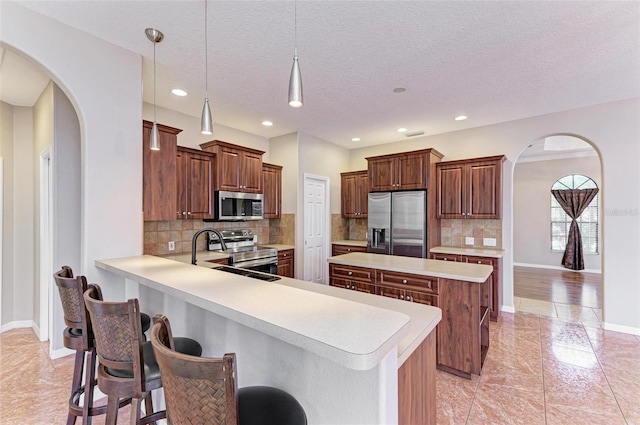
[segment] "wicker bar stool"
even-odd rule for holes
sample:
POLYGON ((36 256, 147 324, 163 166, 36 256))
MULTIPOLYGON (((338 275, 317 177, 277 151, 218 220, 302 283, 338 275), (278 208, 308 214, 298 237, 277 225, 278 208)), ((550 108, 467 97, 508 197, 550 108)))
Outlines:
MULTIPOLYGON (((116 425, 120 401, 122 399, 131 398, 131 424, 141 425, 154 422, 167 416, 165 410, 154 412, 150 391, 162 387, 161 377, 150 342, 145 342, 142 333, 138 299, 131 299, 125 302, 104 302, 99 285, 93 285, 84 294, 84 301, 90 316, 96 343, 96 350, 99 361, 98 372, 98 387, 108 398, 105 425, 116 425), (145 404, 145 416, 141 418, 141 406, 143 399, 145 404)), ((189 338, 175 338, 175 350, 194 356, 199 356, 203 349, 198 342, 189 338)))
MULTIPOLYGON (((66 425, 74 425, 77 417, 82 417, 83 424, 90 425, 92 416, 106 414, 107 406, 93 407, 93 400, 94 390, 96 383, 96 356, 95 343, 90 320, 84 302, 83 293, 93 285, 88 285, 85 276, 74 277, 72 269, 65 265, 53 275, 58 289, 63 309, 64 320, 67 327, 63 332, 63 346, 76 351, 69 404, 69 412, 66 425), (80 406, 80 399, 84 393, 84 402, 80 406), (84 386, 82 380, 83 372, 85 376, 84 386)), ((145 315, 146 329, 150 328, 150 317, 145 315)), ((121 406, 128 404, 131 400, 121 400, 121 406)))
POLYGON ((151 343, 162 375, 167 417, 170 425, 205 425, 209 424, 232 425, 303 425, 307 423, 306 413, 296 399, 289 394, 277 388, 260 386, 237 388, 235 354, 225 354, 223 358, 207 358, 190 356, 175 351, 169 321, 165 316, 154 316, 154 324, 151 334, 151 343))

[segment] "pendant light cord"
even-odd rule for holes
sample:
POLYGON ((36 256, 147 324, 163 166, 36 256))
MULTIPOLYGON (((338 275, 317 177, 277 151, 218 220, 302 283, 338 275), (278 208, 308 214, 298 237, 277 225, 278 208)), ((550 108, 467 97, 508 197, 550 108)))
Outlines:
POLYGON ((153 52, 154 52, 153 60, 154 66, 154 97, 153 95, 154 101, 154 124, 156 121, 156 41, 154 41, 153 44, 154 48, 153 52))
POLYGON ((209 1, 205 0, 205 98, 208 99, 208 48, 207 25, 208 17, 207 8, 208 2, 209 1))
POLYGON ((297 56, 297 0, 294 0, 294 56, 297 56))

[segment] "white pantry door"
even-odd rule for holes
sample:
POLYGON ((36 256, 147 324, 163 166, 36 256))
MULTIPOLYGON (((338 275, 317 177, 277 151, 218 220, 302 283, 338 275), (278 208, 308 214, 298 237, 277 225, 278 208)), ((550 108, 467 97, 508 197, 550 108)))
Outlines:
POLYGON ((328 194, 329 182, 327 177, 313 176, 305 174, 304 181, 304 280, 319 283, 326 283, 326 276, 328 268, 327 260, 328 238, 328 194))

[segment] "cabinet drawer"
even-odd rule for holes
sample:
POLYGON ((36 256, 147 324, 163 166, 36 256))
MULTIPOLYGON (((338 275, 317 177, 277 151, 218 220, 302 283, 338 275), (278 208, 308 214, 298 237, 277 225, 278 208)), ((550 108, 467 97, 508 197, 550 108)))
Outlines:
POLYGON ((292 249, 288 249, 290 250, 283 250, 278 252, 278 260, 281 261, 293 258, 294 254, 294 250, 292 249))
POLYGON ((497 268, 497 260, 493 258, 488 257, 466 256, 466 262, 476 264, 490 265, 491 266, 495 269, 497 268))
POLYGON ((450 261, 462 261, 461 257, 459 255, 451 254, 435 253, 431 253, 431 258, 435 260, 450 261))
POLYGON ((376 295, 378 295, 396 299, 404 299, 405 291, 404 289, 393 287, 381 285, 376 285, 376 295))
POLYGON ((332 254, 333 256, 346 254, 354 252, 367 252, 367 248, 366 247, 346 245, 333 244, 332 247, 332 254))
POLYGON ((366 293, 375 294, 375 285, 369 283, 361 282, 350 279, 336 278, 332 277, 330 280, 330 286, 353 290, 366 293))
POLYGON ((438 282, 437 278, 429 277, 418 275, 387 271, 379 270, 378 269, 376 278, 378 284, 402 287, 402 289, 423 291, 438 294, 438 282))
POLYGON ((345 266, 336 264, 330 264, 330 278, 344 278, 352 280, 358 280, 362 282, 369 283, 375 283, 375 278, 374 269, 365 268, 349 266, 345 266))

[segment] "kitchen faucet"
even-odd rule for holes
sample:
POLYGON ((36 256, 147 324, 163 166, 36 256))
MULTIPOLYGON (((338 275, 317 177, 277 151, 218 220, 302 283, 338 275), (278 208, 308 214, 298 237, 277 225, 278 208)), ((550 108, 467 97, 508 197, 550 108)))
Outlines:
POLYGON ((220 231, 216 229, 212 228, 203 228, 195 233, 192 239, 192 258, 191 262, 194 266, 197 263, 196 258, 196 245, 197 239, 199 235, 205 232, 211 232, 215 234, 218 238, 220 242, 221 247, 223 251, 226 251, 226 245, 223 239, 223 237, 220 231))

